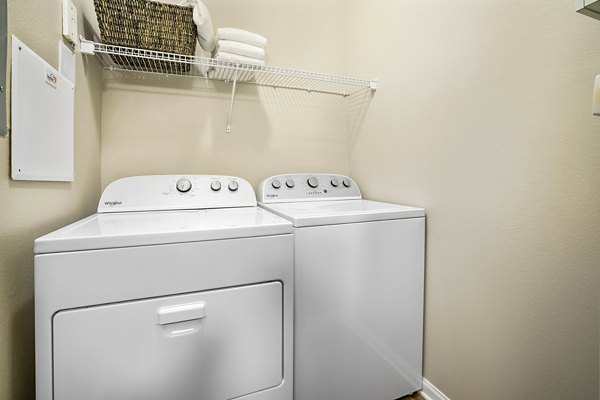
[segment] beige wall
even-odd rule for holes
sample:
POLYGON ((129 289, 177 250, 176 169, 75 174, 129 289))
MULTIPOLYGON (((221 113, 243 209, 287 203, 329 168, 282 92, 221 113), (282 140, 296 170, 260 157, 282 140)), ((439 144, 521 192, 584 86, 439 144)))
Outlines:
MULTIPOLYGON (((454 400, 598 398, 598 306, 600 230, 600 119, 590 117, 591 83, 600 66, 600 22, 573 13, 572 1, 432 1, 358 0, 258 1, 207 0, 217 26, 235 26, 255 31, 269 37, 270 63, 317 71, 381 78, 383 84, 373 99, 362 129, 349 135, 345 104, 323 95, 248 87, 241 89, 235 105, 232 136, 223 134, 229 98, 229 85, 187 81, 108 79, 102 90, 97 65, 77 59, 75 183, 14 182, 9 179, 9 138, 0 138, 0 313, 6 320, 0 327, 0 399, 32 399, 34 394, 32 272, 32 240, 38 236, 94 211, 101 187, 124 175, 164 173, 220 173, 244 176, 254 184, 271 173, 308 170, 352 173, 370 198, 424 206, 428 211, 425 375, 454 400)), ((9 0, 10 30, 56 67, 60 24, 59 0, 9 0)))
MULTIPOLYGON (((101 98, 100 69, 93 63, 84 67, 82 60, 78 56, 75 108, 75 181, 71 183, 50 183, 15 181, 10 180, 10 137, 0 137, 0 313, 2 320, 0 327, 0 400, 33 399, 35 391, 34 380, 34 325, 33 302, 33 239, 94 211, 100 192, 100 128, 101 98)), ((8 0, 9 34, 15 34, 54 67, 58 67, 58 51, 61 23, 59 0, 8 0)))
POLYGON ((600 22, 574 13, 573 1, 543 1, 471 0, 441 1, 351 0, 349 8, 349 73, 366 76, 379 75, 382 83, 371 104, 363 129, 352 140, 351 172, 369 198, 425 206, 428 216, 424 375, 453 400, 562 399, 598 400, 600 232, 600 118, 590 116, 593 78, 600 70, 600 22))
MULTIPOLYGON (((112 78, 106 84, 103 97, 102 148, 102 183, 104 187, 115 179, 130 175, 149 174, 229 174, 244 177, 256 186, 264 177, 281 172, 322 171, 345 173, 349 172, 348 121, 344 99, 313 93, 241 86, 235 101, 231 135, 224 134, 225 130, 231 85, 182 79, 178 82, 148 79, 143 82, 118 79, 112 78)), ((230 0, 206 0, 216 27, 232 26, 254 31, 268 38, 269 64, 323 72, 343 74, 346 68, 346 24, 345 1, 297 0, 276 1, 260 0, 249 2, 230 0)))

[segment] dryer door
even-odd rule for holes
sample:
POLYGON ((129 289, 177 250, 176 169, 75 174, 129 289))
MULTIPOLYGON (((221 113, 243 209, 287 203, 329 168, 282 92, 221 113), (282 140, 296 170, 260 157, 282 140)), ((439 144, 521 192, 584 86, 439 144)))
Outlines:
POLYGON ((235 398, 279 385, 282 380, 282 285, 278 282, 267 283, 191 294, 57 312, 53 323, 54 377, 54 400, 87 399, 134 400, 196 399, 215 400, 235 398))

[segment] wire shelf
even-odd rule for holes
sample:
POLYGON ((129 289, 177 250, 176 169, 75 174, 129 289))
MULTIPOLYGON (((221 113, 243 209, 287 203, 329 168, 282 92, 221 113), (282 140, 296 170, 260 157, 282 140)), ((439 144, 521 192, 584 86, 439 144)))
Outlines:
POLYGON ((346 97, 362 91, 376 89, 378 81, 339 76, 284 68, 241 63, 194 56, 190 56, 104 44, 86 40, 81 38, 81 52, 90 55, 96 55, 107 70, 193 77, 204 79, 251 84, 276 88, 283 88, 338 95, 346 97))

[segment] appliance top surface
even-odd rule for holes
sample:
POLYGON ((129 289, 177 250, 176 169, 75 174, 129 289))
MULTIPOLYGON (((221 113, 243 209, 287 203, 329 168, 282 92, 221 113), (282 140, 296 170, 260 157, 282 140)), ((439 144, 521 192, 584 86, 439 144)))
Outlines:
POLYGON ((35 254, 138 246, 242 238, 272 235, 290 234, 292 230, 292 223, 258 207, 242 207, 236 208, 197 210, 163 211, 95 214, 37 239, 35 243, 35 254))
POLYGON ((425 213, 424 209, 420 208, 392 204, 366 200, 341 200, 339 201, 321 201, 266 204, 261 204, 262 207, 292 222, 295 227, 299 227, 350 223, 379 221, 395 219, 400 219, 424 217, 425 213))
POLYGON ((292 225, 286 220, 257 207, 254 192, 249 183, 239 178, 220 176, 189 176, 151 176, 126 178, 113 182, 103 193, 98 209, 98 213, 37 239, 34 246, 35 254, 151 245, 287 234, 292 233, 292 225))
POLYGON ((264 180, 259 187, 258 201, 262 207, 293 222, 295 227, 378 221, 394 219, 416 218, 425 216, 425 211, 421 208, 364 200, 356 183, 350 178, 342 175, 328 174, 291 174, 273 176, 264 180))

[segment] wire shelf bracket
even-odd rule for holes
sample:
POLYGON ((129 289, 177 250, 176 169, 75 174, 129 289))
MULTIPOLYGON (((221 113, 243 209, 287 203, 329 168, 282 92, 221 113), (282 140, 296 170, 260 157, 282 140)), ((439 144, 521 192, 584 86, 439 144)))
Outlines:
POLYGON ((226 132, 231 134, 231 123, 236 91, 238 84, 250 84, 259 86, 297 90, 347 97, 367 91, 376 91, 380 82, 376 79, 370 80, 297 70, 286 68, 234 62, 195 56, 191 56, 105 44, 87 40, 81 36, 80 41, 80 50, 82 54, 96 56, 106 70, 113 71, 131 72, 172 76, 183 76, 209 80, 232 82, 232 88, 226 132))
POLYGON ((233 84, 232 86, 232 90, 229 109, 226 130, 227 133, 231 133, 231 121, 233 110, 234 103, 237 84, 238 75, 238 71, 236 69, 234 76, 233 84))

